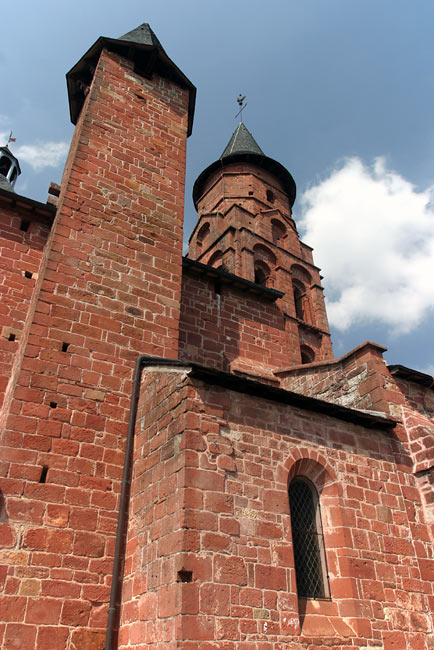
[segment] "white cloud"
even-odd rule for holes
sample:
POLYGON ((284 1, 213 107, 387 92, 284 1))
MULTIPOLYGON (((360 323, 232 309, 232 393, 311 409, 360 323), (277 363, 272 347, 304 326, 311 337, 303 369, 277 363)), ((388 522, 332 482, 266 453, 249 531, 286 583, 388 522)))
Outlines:
POLYGON ((65 142, 42 142, 35 145, 24 145, 14 148, 14 153, 20 162, 24 162, 30 165, 35 171, 39 171, 47 167, 56 167, 65 160, 70 145, 65 142))
MULTIPOLYGON (((69 148, 69 144, 65 142, 38 142, 33 145, 27 145, 25 144, 17 146, 17 143, 12 143, 10 147, 12 152, 18 159, 20 163, 24 162, 30 165, 36 171, 40 171, 48 167, 57 167, 64 162, 69 148)), ((10 133, 9 131, 0 131, 0 142, 3 146, 7 144, 10 133)), ((0 116, 0 124, 2 120, 5 116, 0 116)))
POLYGON ((329 177, 305 192, 301 199, 303 216, 300 223, 305 241, 315 248, 315 261, 323 269, 328 297, 327 306, 330 323, 340 330, 345 330, 357 323, 375 322, 385 324, 396 333, 408 333, 417 327, 434 306, 434 186, 424 191, 417 191, 414 185, 395 172, 386 169, 384 158, 378 158, 370 168, 354 157, 346 160, 340 169, 333 171, 329 177))

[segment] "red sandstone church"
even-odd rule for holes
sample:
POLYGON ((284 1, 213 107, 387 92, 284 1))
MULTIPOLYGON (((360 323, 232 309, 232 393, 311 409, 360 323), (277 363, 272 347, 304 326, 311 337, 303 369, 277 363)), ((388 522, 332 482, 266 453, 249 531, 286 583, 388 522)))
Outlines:
POLYGON ((0 646, 6 650, 363 650, 424 650, 433 649, 433 525, 434 391, 431 377, 399 365, 386 366, 382 346, 367 341, 339 359, 333 355, 320 275, 309 246, 301 242, 291 212, 296 192, 294 180, 284 166, 266 155, 241 122, 220 157, 199 176, 192 190, 199 217, 184 258, 182 248, 186 140, 192 129, 195 88, 167 55, 147 23, 117 39, 99 38, 67 75, 71 117, 76 128, 60 187, 53 186, 46 205, 13 192, 20 165, 7 146, 0 149, 1 285, 0 346, 1 430, 1 571, 0 646))

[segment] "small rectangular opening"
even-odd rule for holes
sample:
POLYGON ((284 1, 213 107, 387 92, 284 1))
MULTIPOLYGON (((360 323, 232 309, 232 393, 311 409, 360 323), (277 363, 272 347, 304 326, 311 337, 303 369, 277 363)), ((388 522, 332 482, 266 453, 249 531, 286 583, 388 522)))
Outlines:
POLYGON ((33 275, 30 271, 24 271, 24 277, 29 278, 27 279, 31 279, 33 275))
POLYGON ((62 345, 62 349, 61 347, 62 352, 66 352, 68 350, 69 344, 70 343, 63 342, 62 345))
POLYGON ((10 341, 15 341, 16 339, 16 335, 14 333, 10 333, 8 339, 10 341))
POLYGON ((41 474, 40 476, 39 483, 45 483, 48 471, 48 466, 43 466, 41 470, 41 474))
POLYGON ((22 219, 20 225, 20 230, 24 232, 27 232, 30 225, 30 221, 22 219))
POLYGON ((221 293, 221 284, 220 280, 216 280, 214 284, 214 288, 215 294, 220 295, 221 293))
POLYGON ((193 571, 181 570, 179 571, 178 572, 178 582, 183 582, 187 583, 192 582, 193 571))
POLYGON ((57 402, 53 401, 52 401, 50 403, 50 408, 54 408, 53 409, 57 408, 57 402))

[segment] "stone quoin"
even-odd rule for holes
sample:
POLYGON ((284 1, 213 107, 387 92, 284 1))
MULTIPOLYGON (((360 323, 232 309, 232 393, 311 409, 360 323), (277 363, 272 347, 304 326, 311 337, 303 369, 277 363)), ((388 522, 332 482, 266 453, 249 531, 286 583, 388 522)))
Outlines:
POLYGON ((432 377, 400 365, 386 366, 381 345, 367 341, 338 359, 333 354, 320 273, 308 244, 301 242, 291 210, 297 193, 294 179, 281 163, 267 156, 241 120, 221 156, 201 173, 192 190, 198 217, 185 257, 182 251, 186 142, 192 128, 196 88, 169 57, 146 22, 118 39, 100 37, 67 75, 71 119, 76 126, 60 186, 52 184, 45 204, 17 194, 14 187, 20 164, 8 147, 0 147, 0 242, 2 277, 0 288, 1 557, 0 646, 6 650, 352 650, 434 650, 433 534, 434 394, 432 377))

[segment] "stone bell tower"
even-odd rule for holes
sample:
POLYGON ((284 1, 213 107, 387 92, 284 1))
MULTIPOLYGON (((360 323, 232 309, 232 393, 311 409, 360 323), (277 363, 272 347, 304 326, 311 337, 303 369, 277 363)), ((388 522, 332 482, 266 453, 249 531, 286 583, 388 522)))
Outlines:
POLYGON ((190 239, 188 257, 239 276, 254 283, 284 292, 279 304, 284 317, 288 340, 288 359, 290 364, 308 363, 332 358, 332 349, 319 269, 314 265, 311 248, 300 240, 292 213, 292 208, 296 195, 296 185, 290 173, 278 162, 266 156, 244 124, 240 122, 220 158, 205 169, 196 180, 193 191, 193 198, 198 214, 198 221, 190 239))

